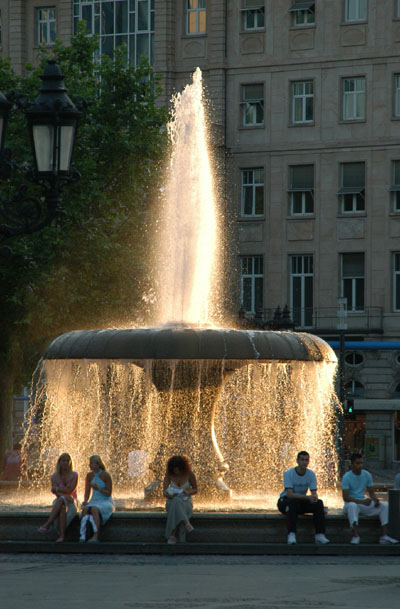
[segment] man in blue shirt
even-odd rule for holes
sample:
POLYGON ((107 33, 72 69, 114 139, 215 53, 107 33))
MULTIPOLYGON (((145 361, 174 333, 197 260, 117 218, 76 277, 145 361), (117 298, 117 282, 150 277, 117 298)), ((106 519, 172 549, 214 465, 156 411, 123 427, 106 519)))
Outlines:
POLYGON ((284 489, 280 496, 277 506, 281 513, 286 514, 287 518, 288 532, 288 544, 296 544, 297 514, 313 513, 315 529, 315 542, 319 544, 326 544, 330 542, 325 535, 325 515, 323 502, 318 498, 317 491, 317 483, 315 473, 308 469, 309 459, 309 453, 305 451, 300 451, 297 456, 297 466, 288 470, 284 474, 284 489), (311 494, 307 495, 308 488, 311 494))
POLYGON ((360 537, 358 533, 358 520, 359 514, 370 516, 379 516, 380 521, 382 528, 382 535, 378 541, 382 544, 394 544, 399 542, 387 535, 388 513, 388 503, 380 501, 376 495, 372 486, 372 478, 370 473, 363 469, 363 460, 360 454, 356 453, 350 456, 351 470, 344 475, 342 481, 342 491, 344 502, 344 510, 347 514, 353 534, 350 544, 360 544, 360 537), (365 497, 365 489, 367 490, 369 497, 365 497))

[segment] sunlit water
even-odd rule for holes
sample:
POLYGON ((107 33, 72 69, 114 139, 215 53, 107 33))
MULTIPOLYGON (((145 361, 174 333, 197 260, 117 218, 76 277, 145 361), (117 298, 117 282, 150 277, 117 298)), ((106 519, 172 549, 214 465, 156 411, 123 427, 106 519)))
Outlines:
MULTIPOLYGON (((230 367, 223 362, 204 361, 192 362, 167 361, 164 365, 166 376, 160 387, 160 373, 154 362, 62 360, 47 360, 40 366, 34 390, 34 400, 27 417, 24 446, 25 470, 34 491, 20 490, 18 496, 0 494, 0 510, 8 503, 34 507, 49 506, 52 497, 46 489, 58 455, 65 451, 70 453, 80 478, 79 493, 81 498, 90 454, 99 453, 112 475, 117 506, 121 509, 145 509, 142 489, 156 477, 162 477, 167 458, 177 452, 188 454, 199 480, 199 493, 195 501, 196 509, 275 510, 285 469, 295 465, 296 452, 307 449, 311 456, 310 467, 316 472, 320 489, 329 494, 328 505, 336 509, 341 503, 337 490, 337 460, 334 442, 337 407, 333 384, 336 364, 325 362, 230 362, 230 367), (232 491, 232 501, 219 503, 202 497, 202 479, 216 479, 222 462, 229 466, 224 481, 232 491), (128 466, 134 454, 144 457, 144 467, 135 472, 128 466)), ((174 99, 173 119, 169 126, 173 149, 165 191, 163 212, 158 232, 159 244, 158 254, 159 270, 156 289, 158 307, 157 324, 182 323, 208 325, 212 317, 218 270, 218 216, 208 147, 200 69, 195 71, 192 84, 174 99)), ((160 497, 152 505, 156 510, 163 505, 160 497)))
POLYGON ((210 157, 208 147, 207 128, 203 100, 202 74, 198 68, 193 75, 193 82, 173 98, 173 117, 168 127, 172 145, 172 151, 165 189, 164 206, 158 233, 159 246, 157 251, 158 281, 158 324, 183 321, 200 325, 207 324, 210 320, 212 295, 212 287, 216 279, 218 261, 217 254, 217 210, 210 157))

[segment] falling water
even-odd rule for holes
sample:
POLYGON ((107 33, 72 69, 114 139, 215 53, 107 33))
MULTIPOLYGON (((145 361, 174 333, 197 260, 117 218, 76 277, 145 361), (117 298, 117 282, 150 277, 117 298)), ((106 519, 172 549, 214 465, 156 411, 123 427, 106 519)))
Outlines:
POLYGON ((157 254, 159 294, 158 322, 162 324, 181 321, 202 325, 209 322, 212 293, 212 283, 215 276, 217 261, 216 251, 217 233, 217 218, 213 179, 208 146, 201 71, 198 67, 193 75, 193 82, 173 98, 173 118, 168 126, 172 147, 172 151, 165 191, 164 207, 160 227, 160 244, 157 254))

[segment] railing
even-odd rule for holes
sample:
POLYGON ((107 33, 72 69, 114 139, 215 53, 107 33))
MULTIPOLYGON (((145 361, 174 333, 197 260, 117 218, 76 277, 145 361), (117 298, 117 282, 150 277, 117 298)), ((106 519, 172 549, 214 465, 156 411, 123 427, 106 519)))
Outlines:
MULTIPOLYGON (((400 314, 383 314, 383 307, 365 307, 363 311, 347 311, 347 315, 344 320, 347 325, 346 333, 368 331, 384 332, 384 325, 400 327, 400 314)), ((327 331, 331 332, 337 330, 339 320, 337 307, 321 307, 319 308, 306 308, 302 309, 296 308, 290 311, 293 320, 297 330, 320 331, 327 331)), ((261 319, 266 322, 270 321, 274 318, 275 310, 267 308, 262 311, 258 311, 254 317, 254 321, 260 323, 261 319)))

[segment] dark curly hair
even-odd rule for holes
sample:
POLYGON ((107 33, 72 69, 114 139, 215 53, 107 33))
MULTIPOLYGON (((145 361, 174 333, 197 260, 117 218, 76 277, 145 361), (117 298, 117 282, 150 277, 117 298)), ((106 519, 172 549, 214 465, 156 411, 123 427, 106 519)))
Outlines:
POLYGON ((187 457, 183 455, 175 455, 168 460, 167 465, 167 473, 172 476, 176 467, 183 473, 187 473, 191 470, 191 466, 189 461, 187 457))

